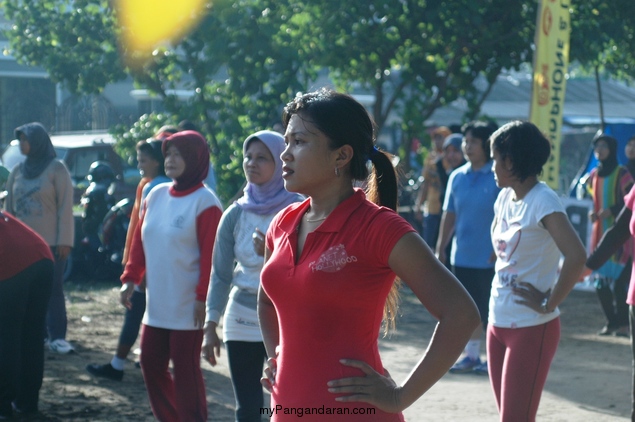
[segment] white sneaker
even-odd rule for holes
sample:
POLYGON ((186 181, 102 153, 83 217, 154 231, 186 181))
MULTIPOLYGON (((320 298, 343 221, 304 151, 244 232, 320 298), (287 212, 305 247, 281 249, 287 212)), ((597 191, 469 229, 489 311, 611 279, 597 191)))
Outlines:
POLYGON ((49 348, 50 350, 60 354, 67 354, 75 351, 72 345, 65 340, 63 339, 57 339, 55 340, 50 342, 49 344, 49 348))

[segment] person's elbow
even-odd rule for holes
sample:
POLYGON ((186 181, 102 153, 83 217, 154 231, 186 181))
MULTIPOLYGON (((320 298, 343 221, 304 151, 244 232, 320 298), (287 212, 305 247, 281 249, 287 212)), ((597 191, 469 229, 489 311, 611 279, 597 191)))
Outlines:
POLYGON ((586 267, 592 270, 593 265, 589 266, 587 259, 586 251, 584 247, 581 242, 577 242, 565 251, 563 251, 563 259, 562 266, 563 270, 566 267, 575 272, 579 272, 579 275, 582 275, 586 267))
POLYGON ((456 296, 454 306, 447 315, 451 317, 454 321, 455 326, 460 327, 467 332, 471 333, 478 327, 481 322, 480 314, 474 301, 465 289, 462 294, 456 296))
POLYGON ((587 256, 586 251, 582 243, 578 241, 573 244, 570 249, 564 253, 564 259, 569 261, 573 265, 581 269, 584 267, 587 260, 587 256))
POLYGON ((476 305, 474 301, 468 296, 469 302, 469 306, 465 306, 464 317, 466 321, 464 325, 471 327, 471 333, 481 324, 481 319, 480 314, 476 305))

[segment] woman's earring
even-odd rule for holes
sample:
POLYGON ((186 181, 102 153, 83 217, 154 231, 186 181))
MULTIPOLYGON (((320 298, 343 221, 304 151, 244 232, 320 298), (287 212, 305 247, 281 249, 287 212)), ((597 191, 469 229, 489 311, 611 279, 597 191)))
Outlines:
POLYGON ((336 165, 335 170, 335 175, 338 177, 340 177, 340 172, 338 167, 336 165))

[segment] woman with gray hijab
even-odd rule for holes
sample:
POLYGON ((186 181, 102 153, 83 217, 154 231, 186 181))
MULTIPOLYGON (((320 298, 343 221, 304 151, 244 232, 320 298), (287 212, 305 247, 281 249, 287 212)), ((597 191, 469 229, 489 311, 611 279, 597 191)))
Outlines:
POLYGON ((74 238, 73 199, 73 188, 70 174, 62 161, 58 160, 50 138, 42 124, 34 122, 16 128, 15 135, 19 141, 20 149, 26 160, 12 169, 6 185, 7 195, 4 205, 5 210, 12 214, 36 232, 48 243, 55 260, 53 285, 47 313, 48 346, 53 351, 63 354, 70 353, 75 349, 66 341, 67 319, 63 286, 63 272, 72 247, 74 238))

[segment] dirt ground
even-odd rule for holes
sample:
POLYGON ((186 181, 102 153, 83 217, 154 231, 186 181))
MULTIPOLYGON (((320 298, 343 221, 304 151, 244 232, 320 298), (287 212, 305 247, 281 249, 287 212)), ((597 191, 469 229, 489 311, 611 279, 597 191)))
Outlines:
MULTIPOLYGON (((40 421, 153 421, 140 370, 128 362, 123 382, 95 379, 84 370, 88 363, 108 363, 115 347, 123 316, 123 309, 118 303, 118 286, 116 282, 88 283, 67 282, 66 287, 69 322, 68 340, 76 347, 76 352, 69 355, 46 354, 45 376, 40 403, 41 414, 28 420, 40 421)), ((630 417, 630 344, 628 338, 600 337, 594 334, 603 324, 601 312, 594 293, 575 290, 562 307, 562 340, 550 373, 538 414, 538 421, 624 421, 630 417)), ((497 413, 487 376, 448 374, 423 397, 404 412, 407 421, 497 421, 497 413)), ((436 322, 408 291, 402 293, 401 317, 394 335, 379 342, 385 365, 398 383, 403 380, 425 349, 436 322)), ((224 353, 219 364, 215 369, 203 362, 210 421, 233 421, 233 395, 224 353)))

